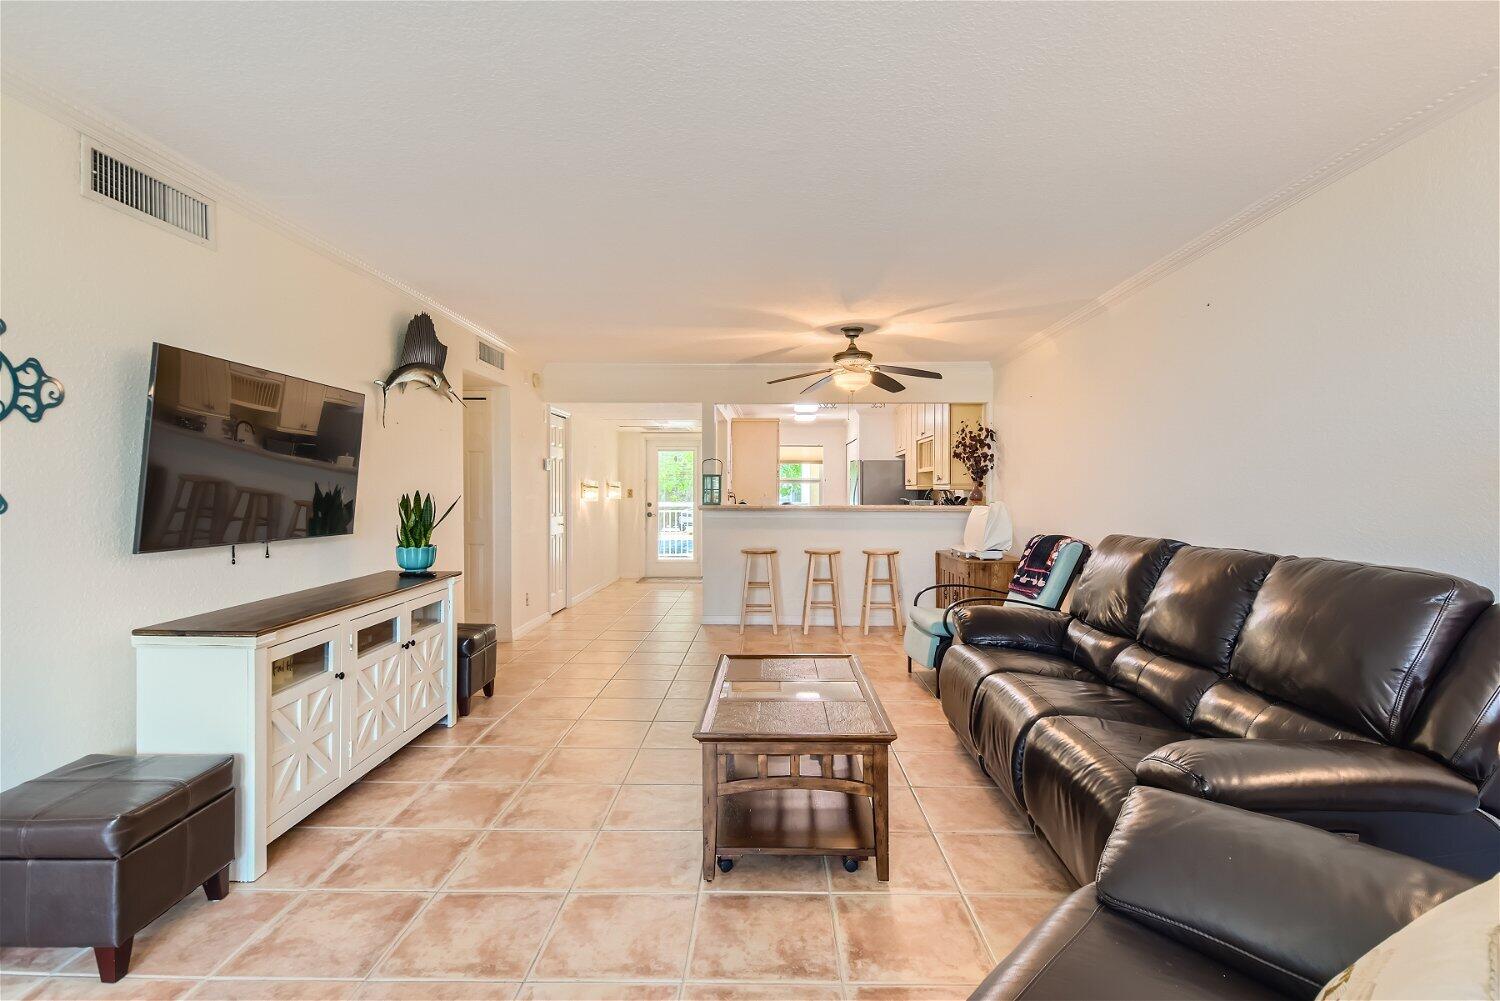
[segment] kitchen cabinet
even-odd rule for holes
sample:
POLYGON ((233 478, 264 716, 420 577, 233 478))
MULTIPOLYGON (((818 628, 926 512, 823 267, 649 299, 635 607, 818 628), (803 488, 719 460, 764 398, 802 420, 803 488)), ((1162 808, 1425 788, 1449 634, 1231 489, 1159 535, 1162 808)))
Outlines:
POLYGON ((230 365, 228 361, 188 351, 180 352, 180 368, 178 390, 178 409, 207 416, 230 417, 230 365))
POLYGON ((776 419, 732 419, 730 431, 730 490, 737 502, 760 505, 779 505, 780 423, 776 419))
POLYGON ((316 433, 321 419, 323 405, 325 401, 324 387, 306 380, 289 378, 285 382, 278 421, 278 429, 285 432, 307 434, 316 433))

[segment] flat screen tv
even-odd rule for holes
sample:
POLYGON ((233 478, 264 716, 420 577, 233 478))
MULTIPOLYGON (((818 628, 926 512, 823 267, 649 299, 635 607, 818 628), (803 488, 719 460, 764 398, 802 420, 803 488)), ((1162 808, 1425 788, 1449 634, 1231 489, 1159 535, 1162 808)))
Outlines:
POLYGON ((159 343, 154 344, 133 552, 144 553, 349 534, 353 532, 364 410, 362 394, 159 343))

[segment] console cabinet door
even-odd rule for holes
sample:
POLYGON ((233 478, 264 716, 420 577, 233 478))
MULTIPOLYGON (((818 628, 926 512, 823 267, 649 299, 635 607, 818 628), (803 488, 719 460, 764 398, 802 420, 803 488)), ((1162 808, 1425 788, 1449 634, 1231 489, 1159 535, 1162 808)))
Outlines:
POLYGON ((406 607, 408 630, 405 685, 406 698, 406 727, 414 726, 438 709, 447 709, 448 691, 452 683, 453 659, 447 643, 448 628, 446 619, 450 611, 445 595, 413 600, 406 607))
POLYGON ((269 759, 268 814, 272 822, 341 778, 341 727, 344 715, 339 662, 340 635, 338 629, 329 629, 274 647, 269 654, 272 665, 272 691, 269 713, 268 755, 269 759))
POLYGON ((405 611, 402 605, 355 619, 349 626, 348 648, 353 666, 346 672, 348 761, 352 768, 396 740, 406 729, 404 686, 406 655, 402 647, 405 611))

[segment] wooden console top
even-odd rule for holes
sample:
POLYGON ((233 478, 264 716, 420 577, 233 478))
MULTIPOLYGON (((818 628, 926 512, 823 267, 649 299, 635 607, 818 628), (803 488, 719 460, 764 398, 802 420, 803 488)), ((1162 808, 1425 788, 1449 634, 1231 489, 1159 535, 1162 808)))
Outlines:
POLYGON ((133 636, 222 636, 255 637, 278 631, 297 624, 458 576, 460 572, 438 570, 429 578, 405 578, 397 571, 384 571, 364 576, 141 628, 133 630, 133 636))

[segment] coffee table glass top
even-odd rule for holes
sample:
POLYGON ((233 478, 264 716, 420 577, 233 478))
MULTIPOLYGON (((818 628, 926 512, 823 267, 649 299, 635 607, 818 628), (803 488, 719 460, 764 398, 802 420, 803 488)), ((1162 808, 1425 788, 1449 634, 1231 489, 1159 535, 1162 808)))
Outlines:
POLYGON ((894 733, 856 658, 846 655, 780 656, 727 655, 721 658, 698 731, 702 735, 716 734, 725 739, 773 739, 786 737, 894 739, 894 733))

